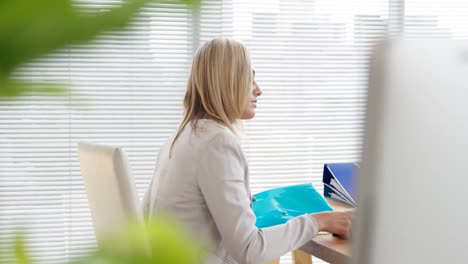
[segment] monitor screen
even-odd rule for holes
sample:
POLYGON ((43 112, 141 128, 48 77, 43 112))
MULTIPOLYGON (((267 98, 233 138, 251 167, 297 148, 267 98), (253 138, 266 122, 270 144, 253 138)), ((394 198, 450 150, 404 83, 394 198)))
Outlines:
POLYGON ((358 202, 352 237, 353 247, 352 256, 354 264, 379 263, 468 263, 468 253, 464 242, 468 236, 468 141, 468 42, 445 40, 393 40, 378 44, 372 56, 369 84, 366 129, 359 187, 358 202))

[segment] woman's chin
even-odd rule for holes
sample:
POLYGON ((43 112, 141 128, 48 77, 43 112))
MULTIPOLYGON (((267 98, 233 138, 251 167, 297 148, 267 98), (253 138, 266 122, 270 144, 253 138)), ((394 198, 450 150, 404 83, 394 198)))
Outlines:
POLYGON ((254 118, 256 113, 254 112, 256 111, 247 111, 249 112, 244 112, 241 117, 241 119, 246 120, 248 120, 254 118))

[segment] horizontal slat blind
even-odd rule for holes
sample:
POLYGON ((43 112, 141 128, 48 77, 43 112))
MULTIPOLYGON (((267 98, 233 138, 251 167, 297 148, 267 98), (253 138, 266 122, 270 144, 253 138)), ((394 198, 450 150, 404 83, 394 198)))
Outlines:
MULTIPOLYGON (((27 80, 60 82, 72 88, 70 94, 62 97, 32 96, 13 101, 0 101, 0 244, 8 243, 17 227, 26 227, 29 232, 28 241, 36 259, 41 263, 61 263, 86 253, 96 245, 76 154, 76 143, 82 140, 122 146, 127 151, 133 169, 138 193, 141 198, 153 173, 155 158, 161 144, 177 127, 182 111, 182 99, 192 55, 198 45, 213 37, 228 36, 244 41, 249 47, 257 74, 257 80, 264 92, 259 99, 256 119, 245 122, 246 133, 243 144, 250 164, 252 192, 256 192, 275 187, 312 181, 321 192, 321 175, 324 162, 358 161, 360 155, 364 124, 369 55, 372 45, 386 36, 426 37, 468 39, 468 2, 461 0, 405 0, 317 0, 313 1, 291 0, 204 0, 198 14, 181 6, 152 3, 142 10, 128 29, 104 34, 89 45, 69 47, 23 67, 15 76, 27 80)), ((94 10, 106 10, 122 2, 111 0, 76 0, 75 5, 94 10)), ((291 259, 282 259, 287 264, 291 259)))
MULTIPOLYGON (((86 253, 95 246, 94 234, 76 153, 76 143, 83 140, 121 146, 127 151, 133 169, 138 194, 142 196, 154 169, 155 157, 160 145, 177 126, 182 112, 181 103, 193 49, 192 33, 193 29, 192 11, 183 6, 151 3, 141 11, 128 28, 117 32, 106 33, 88 45, 70 47, 52 55, 42 58, 18 71, 17 78, 38 81, 53 81, 68 85, 71 89, 70 95, 58 98, 32 96, 17 101, 0 101, 0 211, 0 243, 8 242, 16 228, 27 228, 30 247, 39 263, 62 263, 86 253)), ((75 1, 75 5, 91 10, 105 10, 117 5, 121 1, 75 1)))
MULTIPOLYGON (((366 95, 367 63, 370 45, 386 34, 386 22, 388 18, 387 1, 335 1, 262 1, 232 0, 227 8, 234 16, 226 23, 232 23, 232 36, 246 42, 250 49, 258 83, 263 90, 263 94, 258 100, 257 115, 254 120, 246 121, 246 136, 244 144, 250 167, 252 192, 256 192, 276 187, 307 182, 313 182, 318 189, 322 191, 321 179, 324 162, 358 161, 361 150, 360 146, 363 131, 366 95)), ((291 256, 286 256, 281 259, 281 263, 291 263, 291 256)), ((201 39, 213 37, 208 34, 201 39)), ((313 263, 321 263, 316 258, 313 263)), ((229 35, 230 31, 220 33, 229 35)))
POLYGON ((259 99, 257 116, 254 120, 246 122, 247 132, 245 145, 250 164, 253 192, 281 186, 308 182, 312 182, 322 191, 321 179, 324 162, 350 162, 359 160, 365 113, 367 73, 367 62, 371 45, 387 34, 387 22, 389 18, 388 1, 249 1, 233 0, 231 5, 233 10, 233 36, 244 40, 250 48, 258 82, 264 93, 259 99))
POLYGON ((438 38, 461 39, 468 39, 468 1, 464 0, 431 0, 427 1, 419 0, 406 0, 405 5, 404 28, 404 36, 408 38, 438 38))

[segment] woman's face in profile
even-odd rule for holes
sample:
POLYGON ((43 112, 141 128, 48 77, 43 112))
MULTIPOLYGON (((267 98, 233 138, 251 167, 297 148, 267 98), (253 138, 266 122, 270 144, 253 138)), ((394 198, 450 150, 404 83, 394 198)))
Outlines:
POLYGON ((244 107, 243 112, 241 116, 241 119, 252 119, 255 115, 256 108, 257 106, 257 97, 259 97, 262 93, 262 91, 258 85, 255 80, 255 71, 254 69, 253 74, 252 93, 250 94, 249 99, 244 107))

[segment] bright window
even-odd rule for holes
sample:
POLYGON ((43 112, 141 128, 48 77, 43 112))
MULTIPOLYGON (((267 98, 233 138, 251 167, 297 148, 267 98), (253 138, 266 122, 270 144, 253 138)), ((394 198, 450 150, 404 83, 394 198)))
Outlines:
MULTIPOLYGON (((312 181, 321 192, 322 163, 359 160, 363 135, 369 53, 375 42, 387 36, 430 37, 468 39, 468 2, 451 0, 379 0, 272 0, 238 0, 212 1, 205 0, 199 14, 175 5, 149 4, 127 30, 105 34, 89 45, 70 47, 25 66, 17 74, 18 78, 40 81, 56 81, 71 86, 71 95, 59 98, 32 96, 13 101, 0 101, 0 244, 8 243, 16 227, 26 227, 29 232, 29 244, 40 263, 62 263, 84 253, 95 246, 90 216, 77 158, 76 143, 82 140, 122 146, 129 155, 139 196, 142 196, 152 175, 159 146, 176 129, 182 113, 182 100, 193 53, 202 42, 216 36, 230 36, 244 41, 250 48, 258 82, 265 93, 259 98, 257 118, 245 123, 247 137, 244 143, 250 166, 252 191, 256 192, 275 187, 312 181)), ((76 5, 105 9, 119 2, 109 0, 79 0, 76 5)))

